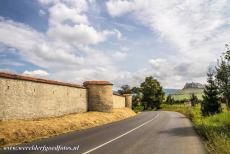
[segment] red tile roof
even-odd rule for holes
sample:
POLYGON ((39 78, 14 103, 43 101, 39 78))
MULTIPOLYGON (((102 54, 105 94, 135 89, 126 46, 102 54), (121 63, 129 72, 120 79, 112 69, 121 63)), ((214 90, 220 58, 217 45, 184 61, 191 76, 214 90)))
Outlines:
POLYGON ((113 84, 107 81, 86 81, 82 84, 85 86, 90 85, 113 85, 113 84))
POLYGON ((85 87, 80 85, 68 83, 60 82, 61 81, 50 80, 39 78, 38 78, 27 76, 15 74, 10 73, 0 72, 0 77, 5 78, 13 79, 22 80, 35 82, 42 83, 50 84, 59 85, 72 87, 81 88, 85 88, 85 87))

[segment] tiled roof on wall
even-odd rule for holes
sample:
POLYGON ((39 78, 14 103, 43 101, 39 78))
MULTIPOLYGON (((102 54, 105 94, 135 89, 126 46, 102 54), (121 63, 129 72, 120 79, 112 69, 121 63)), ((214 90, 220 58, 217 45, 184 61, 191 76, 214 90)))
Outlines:
POLYGON ((80 85, 68 83, 66 83, 58 81, 45 79, 32 77, 28 76, 20 75, 11 73, 1 72, 0 73, 0 77, 5 78, 14 79, 28 81, 36 82, 41 83, 51 84, 58 85, 73 87, 80 88, 85 88, 85 87, 80 85))
POLYGON ((83 84, 84 86, 89 85, 113 85, 113 84, 107 81, 85 81, 83 84))

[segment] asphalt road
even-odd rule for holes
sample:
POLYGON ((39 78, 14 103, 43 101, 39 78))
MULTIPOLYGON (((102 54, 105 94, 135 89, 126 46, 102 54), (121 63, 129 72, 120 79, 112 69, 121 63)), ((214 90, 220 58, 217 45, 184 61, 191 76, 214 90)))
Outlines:
MULTIPOLYGON (((191 123, 184 115, 175 112, 161 111, 154 112, 153 110, 148 112, 144 112, 134 117, 121 121, 81 131, 69 133, 21 145, 19 147, 28 147, 32 146, 49 147, 61 145, 62 146, 67 146, 72 148, 75 146, 77 150, 71 151, 53 151, 43 152, 49 154, 54 153, 63 154, 61 153, 74 154, 82 153, 85 154, 89 153, 92 154, 203 154, 207 153, 200 139, 197 135, 193 128, 191 123)), ((9 153, 21 153, 25 154, 36 153, 42 153, 37 151, 17 151, 13 152, 1 151, 0 153, 8 154, 9 153)))

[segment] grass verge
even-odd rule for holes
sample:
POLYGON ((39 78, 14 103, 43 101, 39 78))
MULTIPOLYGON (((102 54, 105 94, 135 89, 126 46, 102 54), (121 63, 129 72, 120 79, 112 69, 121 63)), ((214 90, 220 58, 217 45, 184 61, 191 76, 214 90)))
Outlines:
POLYGON ((0 147, 4 146, 13 145, 25 142, 29 142, 38 139, 45 138, 56 135, 73 131, 80 130, 97 126, 102 125, 121 120, 136 115, 135 112, 127 108, 121 109, 114 109, 112 113, 96 112, 90 112, 74 114, 66 115, 61 117, 47 118, 32 120, 18 120, 0 121, 0 147))
POLYGON ((206 117, 201 116, 200 110, 200 106, 198 105, 194 107, 187 106, 183 104, 175 104, 171 105, 163 104, 161 106, 162 110, 173 111, 179 112, 185 115, 189 118, 190 118, 194 125, 194 126, 198 133, 202 138, 205 142, 207 148, 211 154, 230 154, 230 112, 225 111, 225 112, 218 114, 212 116, 206 117))

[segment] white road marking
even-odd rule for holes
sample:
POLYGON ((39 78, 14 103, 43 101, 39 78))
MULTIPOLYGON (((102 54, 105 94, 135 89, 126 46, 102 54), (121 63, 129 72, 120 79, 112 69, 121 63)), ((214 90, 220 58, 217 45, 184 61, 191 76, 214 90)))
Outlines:
POLYGON ((118 139, 128 134, 141 127, 156 119, 159 115, 159 112, 153 119, 149 120, 138 126, 123 134, 109 141, 102 144, 87 151, 81 154, 87 154, 100 148, 118 139))

